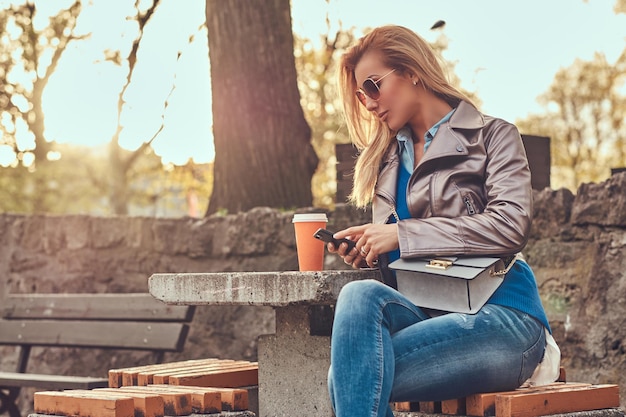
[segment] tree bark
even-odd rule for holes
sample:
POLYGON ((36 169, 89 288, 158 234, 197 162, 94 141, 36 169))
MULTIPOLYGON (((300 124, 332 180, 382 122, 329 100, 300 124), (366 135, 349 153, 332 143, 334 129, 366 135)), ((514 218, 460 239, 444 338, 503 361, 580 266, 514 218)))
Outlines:
POLYGON ((317 166, 317 157, 311 143, 311 131, 304 117, 297 85, 289 0, 207 0, 206 5, 213 104, 213 129, 215 145, 214 187, 206 215, 223 210, 232 213, 243 211, 259 206, 279 208, 307 207, 312 205, 311 179, 317 166))

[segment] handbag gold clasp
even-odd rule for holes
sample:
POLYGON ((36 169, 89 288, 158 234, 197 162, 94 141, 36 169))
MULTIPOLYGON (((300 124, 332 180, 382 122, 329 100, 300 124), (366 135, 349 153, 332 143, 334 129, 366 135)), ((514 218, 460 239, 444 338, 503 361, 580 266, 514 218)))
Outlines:
POLYGON ((426 268, 430 268, 434 269, 445 270, 452 266, 453 262, 448 260, 442 259, 431 259, 429 263, 425 265, 426 268))

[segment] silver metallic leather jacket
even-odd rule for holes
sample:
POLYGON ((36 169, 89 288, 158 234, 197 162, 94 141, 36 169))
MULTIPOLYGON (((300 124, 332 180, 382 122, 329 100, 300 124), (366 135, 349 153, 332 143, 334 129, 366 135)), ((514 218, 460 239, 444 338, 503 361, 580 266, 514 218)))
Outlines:
MULTIPOLYGON (((483 115, 467 102, 461 102, 449 121, 440 126, 431 144, 411 176, 407 192, 407 202, 412 218, 398 222, 399 244, 402 258, 438 255, 511 255, 521 251, 527 242, 532 219, 532 193, 529 167, 520 134, 514 125, 503 120, 483 115)), ((378 179, 372 206, 374 223, 388 223, 395 214, 397 182, 399 159, 395 140, 385 157, 378 179)))

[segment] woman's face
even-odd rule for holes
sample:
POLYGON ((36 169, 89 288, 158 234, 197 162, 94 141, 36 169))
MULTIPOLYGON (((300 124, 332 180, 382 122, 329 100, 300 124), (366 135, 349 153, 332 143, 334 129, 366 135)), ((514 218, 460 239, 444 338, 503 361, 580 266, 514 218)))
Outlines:
MULTIPOLYGON (((366 108, 387 125, 391 130, 396 131, 406 125, 415 109, 415 87, 407 76, 383 64, 379 54, 375 52, 367 52, 361 59, 355 67, 355 77, 358 88, 362 88, 363 84, 369 77, 378 86, 379 96, 376 100, 360 93, 362 101, 366 108)), ((367 93, 367 88, 363 88, 367 93)), ((370 82, 370 91, 372 86, 370 82)))

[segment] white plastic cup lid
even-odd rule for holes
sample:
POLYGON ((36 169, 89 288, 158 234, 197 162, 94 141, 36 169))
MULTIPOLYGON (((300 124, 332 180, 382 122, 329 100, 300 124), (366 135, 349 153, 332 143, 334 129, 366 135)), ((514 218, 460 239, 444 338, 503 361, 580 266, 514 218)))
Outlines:
POLYGON ((328 222, 327 214, 323 213, 306 213, 304 214, 294 214, 293 221, 292 220, 293 223, 300 222, 328 222))

